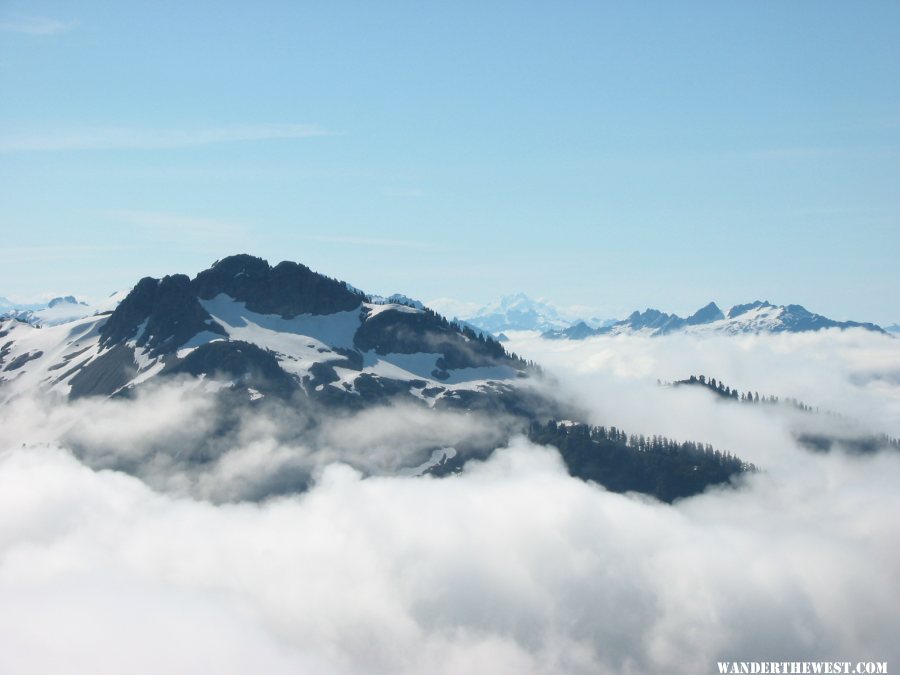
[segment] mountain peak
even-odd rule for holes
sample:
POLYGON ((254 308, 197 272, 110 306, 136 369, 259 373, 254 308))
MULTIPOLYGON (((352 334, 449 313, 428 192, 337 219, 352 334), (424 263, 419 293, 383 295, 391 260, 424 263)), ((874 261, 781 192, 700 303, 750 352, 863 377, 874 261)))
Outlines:
POLYGON ((236 300, 244 302, 249 309, 264 314, 275 314, 288 318, 304 314, 325 314, 352 309, 359 306, 366 298, 363 294, 351 290, 346 284, 312 271, 307 267, 296 262, 282 261, 272 268, 266 260, 245 254, 238 254, 218 261, 210 268, 199 273, 191 282, 193 289, 201 299, 209 300, 220 294, 225 294, 236 300))
POLYGON ((247 254, 235 254, 216 261, 211 266, 211 267, 200 274, 207 273, 213 271, 223 276, 230 276, 234 277, 243 275, 259 277, 268 273, 271 268, 269 264, 265 259, 247 254))
POLYGON ((767 301, 761 301, 757 300, 746 304, 736 305, 730 308, 727 316, 729 319, 737 317, 747 312, 763 307, 773 308, 776 306, 767 301))
MULTIPOLYGON (((369 296, 297 263, 284 262, 272 267, 264 259, 239 254, 217 262, 191 279, 183 274, 141 279, 110 314, 97 314, 73 328, 55 333, 67 346, 56 351, 26 350, 22 354, 36 354, 29 369, 64 370, 48 380, 72 397, 116 394, 154 377, 177 375, 223 379, 233 388, 250 387, 264 396, 268 392, 280 397, 304 396, 324 404, 355 407, 394 397, 441 406, 470 406, 478 399, 491 406, 495 395, 512 404, 509 383, 527 375, 527 364, 489 337, 469 327, 456 325, 405 296, 393 296, 384 303, 370 302, 369 296), (90 355, 69 366, 67 361, 88 350, 90 355), (84 336, 83 342, 69 339, 73 330, 84 336), (61 352, 64 360, 54 364, 61 352)), ((59 308, 75 306, 64 302, 59 308)))
POLYGON ((68 295, 70 296, 63 296, 54 298, 49 301, 47 306, 51 308, 63 304, 81 304, 83 305, 87 303, 79 303, 74 296, 68 295))
POLYGON ((602 327, 589 334, 581 328, 569 331, 546 331, 543 336, 553 339, 565 338, 578 339, 591 335, 610 334, 615 335, 636 333, 657 336, 678 331, 685 331, 697 335, 707 333, 719 333, 723 334, 801 332, 832 328, 844 329, 851 328, 861 328, 876 332, 885 332, 876 324, 851 321, 836 321, 810 311, 800 305, 777 306, 767 301, 757 301, 733 306, 726 317, 714 302, 709 303, 686 319, 654 309, 633 312, 627 319, 619 321, 608 327, 602 327))
POLYGON ((533 299, 523 292, 505 295, 497 301, 482 307, 473 314, 462 318, 467 322, 485 331, 495 334, 505 330, 537 330, 544 331, 568 326, 570 322, 563 320, 554 306, 545 302, 533 299))
POLYGON ((709 323, 724 319, 725 315, 715 302, 711 302, 698 310, 686 319, 687 325, 697 325, 709 323))

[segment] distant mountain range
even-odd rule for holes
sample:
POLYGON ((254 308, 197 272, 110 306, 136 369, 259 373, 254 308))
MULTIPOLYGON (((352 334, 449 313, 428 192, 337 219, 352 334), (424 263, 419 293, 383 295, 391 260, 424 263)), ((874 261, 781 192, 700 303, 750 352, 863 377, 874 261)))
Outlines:
MULTIPOLYGON (((593 318, 583 319, 546 301, 533 299, 521 292, 501 298, 474 311, 449 312, 463 304, 446 300, 429 303, 433 308, 452 318, 451 322, 458 327, 472 331, 477 335, 506 341, 505 331, 538 331, 547 339, 584 339, 591 336, 633 334, 657 336, 678 332, 735 334, 814 331, 825 328, 862 328, 877 332, 900 333, 900 323, 881 328, 875 324, 851 321, 837 321, 809 311, 800 305, 774 305, 765 300, 733 306, 725 313, 712 301, 686 318, 653 309, 634 312, 623 320, 593 318)), ((54 298, 47 303, 15 304, 0 295, 0 318, 13 318, 38 326, 54 326, 101 313, 113 311, 128 292, 118 292, 99 303, 86 303, 70 295, 54 298)), ((377 305, 400 305, 423 311, 427 309, 424 302, 399 293, 386 296, 368 294, 346 283, 347 288, 377 305)))
MULTIPOLYGON (((799 305, 775 305, 767 301, 756 301, 731 307, 726 314, 712 301, 686 318, 654 309, 634 312, 623 320, 591 318, 586 320, 573 317, 572 311, 564 311, 545 301, 535 301, 523 293, 506 296, 475 311, 461 313, 457 321, 477 331, 484 331, 504 341, 506 331, 538 331, 547 339, 583 339, 598 335, 620 335, 629 334, 657 336, 678 332, 698 334, 732 334, 792 332, 813 331, 828 328, 861 328, 877 332, 900 332, 900 325, 894 325, 884 329, 872 323, 833 320, 822 315, 814 313, 799 305)), ((449 308, 462 304, 446 301, 442 303, 449 308)))
POLYGON ((713 301, 686 318, 653 309, 633 312, 628 318, 615 322, 611 325, 594 328, 581 323, 563 329, 544 332, 543 337, 550 339, 582 339, 598 335, 633 335, 660 336, 678 332, 693 334, 723 334, 727 335, 813 331, 830 328, 860 328, 884 334, 884 329, 874 324, 851 321, 836 321, 810 311, 799 305, 775 305, 765 301, 755 301, 750 303, 732 306, 726 314, 713 301))
POLYGON ((104 312, 112 311, 125 296, 127 292, 113 293, 102 302, 92 304, 84 301, 80 301, 71 295, 54 298, 45 303, 38 303, 16 304, 5 298, 0 296, 0 318, 12 318, 37 326, 54 326, 104 312))

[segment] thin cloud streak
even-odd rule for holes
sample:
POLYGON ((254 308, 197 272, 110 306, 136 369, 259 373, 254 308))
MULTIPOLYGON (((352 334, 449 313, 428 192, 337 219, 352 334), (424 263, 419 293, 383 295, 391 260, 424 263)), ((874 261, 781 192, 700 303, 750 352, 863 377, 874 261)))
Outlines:
POLYGON ((88 245, 70 244, 68 245, 22 246, 4 247, 0 254, 0 260, 3 264, 34 262, 66 261, 75 258, 83 258, 113 251, 120 251, 131 247, 116 245, 88 245))
POLYGON ((122 127, 105 127, 61 132, 10 134, 0 136, 0 153, 86 150, 156 150, 175 149, 229 143, 275 140, 288 140, 336 135, 315 125, 303 124, 275 124, 189 129, 145 129, 122 127))
POLYGON ((132 225, 153 228, 153 236, 158 236, 161 231, 181 237, 190 236, 201 238, 212 236, 220 237, 225 236, 237 236, 246 234, 249 228, 237 222, 214 218, 194 216, 176 213, 130 209, 101 210, 99 213, 114 220, 128 223, 132 225))
POLYGON ((348 235, 296 235, 295 238, 308 241, 369 246, 403 247, 414 248, 435 248, 438 244, 431 242, 373 237, 367 237, 348 235))
POLYGON ((68 22, 42 17, 23 17, 15 18, 7 17, 0 20, 0 32, 15 33, 34 36, 42 36, 53 35, 70 31, 77 25, 73 22, 68 22))

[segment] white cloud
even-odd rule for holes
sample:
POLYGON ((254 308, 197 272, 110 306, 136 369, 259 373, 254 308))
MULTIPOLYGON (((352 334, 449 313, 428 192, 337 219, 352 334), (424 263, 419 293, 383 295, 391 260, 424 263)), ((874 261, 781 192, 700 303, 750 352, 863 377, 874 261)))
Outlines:
POLYGON ((587 406, 597 423, 616 423, 635 433, 660 433, 689 438, 694 437, 740 448, 746 437, 726 430, 732 416, 747 417, 754 411, 716 405, 715 397, 696 391, 660 389, 656 380, 675 381, 698 373, 716 378, 743 391, 752 390, 764 394, 796 398, 812 406, 856 419, 867 428, 900 437, 900 340, 863 330, 831 330, 794 334, 697 337, 679 334, 662 337, 599 337, 583 341, 556 341, 519 333, 511 333, 510 349, 539 363, 566 385, 567 394, 587 406))
POLYGON ((107 254, 121 250, 125 247, 119 245, 68 244, 64 245, 28 246, 4 246, 0 253, 0 261, 6 264, 21 263, 43 263, 91 257, 100 254, 107 254))
POLYGON ((250 231, 245 225, 231 220, 168 212, 136 209, 99 210, 98 214, 117 222, 123 222, 141 227, 137 232, 150 232, 157 241, 163 238, 168 239, 172 237, 185 238, 233 237, 246 234, 250 231))
POLYGON ((58 34, 72 30, 77 25, 73 22, 68 22, 42 17, 8 17, 0 18, 0 32, 8 32, 36 36, 44 36, 58 34))
POLYGON ((289 238, 309 241, 366 246, 379 246, 409 248, 433 248, 437 246, 436 243, 416 240, 350 235, 300 235, 293 235, 289 238))
POLYGON ((136 400, 53 405, 21 400, 0 415, 0 534, 0 670, 6 672, 193 672, 212 663, 216 672, 419 673, 712 673, 719 659, 896 660, 900 582, 900 455, 813 454, 797 447, 789 433, 796 419, 761 407, 720 405, 702 392, 658 388, 654 382, 702 371, 747 388, 819 402, 891 431, 900 425, 900 381, 883 375, 898 371, 898 342, 853 332, 745 340, 623 339, 577 343, 519 342, 516 350, 545 361, 561 390, 583 405, 597 422, 717 443, 761 464, 764 469, 739 490, 720 489, 670 506, 639 497, 612 494, 568 476, 557 454, 519 439, 451 478, 362 477, 359 470, 389 471, 434 443, 503 436, 488 419, 455 414, 433 417, 415 408, 389 408, 328 420, 312 434, 301 411, 246 416, 207 471, 183 470, 191 491, 162 469, 178 450, 204 440, 215 408, 187 386, 152 390, 136 400), (316 465, 314 487, 303 494, 254 503, 211 504, 187 494, 245 494, 281 474, 316 465), (61 440, 96 458, 119 456, 156 463, 159 493, 119 471, 93 471, 53 444, 61 440))
POLYGON ((475 447, 488 449, 502 443, 512 429, 512 421, 496 414, 490 417, 454 411, 437 411, 409 405, 379 406, 351 414, 315 410, 308 401, 267 403, 264 407, 235 412, 193 381, 178 381, 159 386, 147 386, 131 399, 83 398, 67 404, 56 398, 20 397, 0 408, 0 448, 60 442, 71 448, 82 460, 95 469, 116 469, 133 473, 158 490, 217 501, 256 499, 270 494, 303 489, 328 463, 343 462, 369 474, 388 474, 423 464, 435 449, 451 448, 463 454, 475 447))
POLYGON ((138 481, 112 472, 93 473, 56 449, 13 450, 0 457, 0 512, 10 514, 0 530, 0 594, 8 620, 0 624, 0 664, 5 672, 43 672, 62 657, 75 672, 112 672, 133 647, 139 650, 129 672, 158 672, 161 659, 190 664, 216 657, 223 639, 236 662, 221 662, 223 672, 239 672, 253 657, 280 673, 317 663, 317 672, 404 673, 707 672, 716 659, 897 659, 895 618, 900 552, 896 543, 898 458, 882 456, 862 462, 839 455, 816 459, 817 472, 786 483, 782 477, 758 476, 747 492, 718 492, 671 507, 609 493, 568 477, 555 454, 520 441, 459 477, 440 480, 386 477, 365 479, 343 465, 332 465, 309 494, 261 505, 216 506, 155 494, 138 481), (196 639, 186 640, 182 632, 197 622, 196 639), (168 656, 147 654, 148 642, 168 656))

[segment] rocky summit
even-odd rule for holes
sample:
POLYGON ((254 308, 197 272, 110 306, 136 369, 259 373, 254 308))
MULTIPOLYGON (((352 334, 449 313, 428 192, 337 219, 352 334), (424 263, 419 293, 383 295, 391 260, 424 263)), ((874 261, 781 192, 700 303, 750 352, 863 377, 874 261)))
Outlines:
POLYGON ((124 395, 160 378, 184 376, 245 392, 252 399, 301 396, 321 403, 357 408, 374 401, 400 397, 429 406, 470 406, 501 405, 515 393, 517 382, 529 376, 529 367, 491 338, 450 322, 427 308, 381 299, 377 302, 359 290, 291 261, 272 266, 263 259, 243 254, 224 258, 192 278, 182 274, 141 279, 112 312, 83 318, 61 325, 40 329, 12 318, 3 321, 0 333, 4 339, 0 360, 0 394, 6 399, 38 388, 68 397, 124 395))

